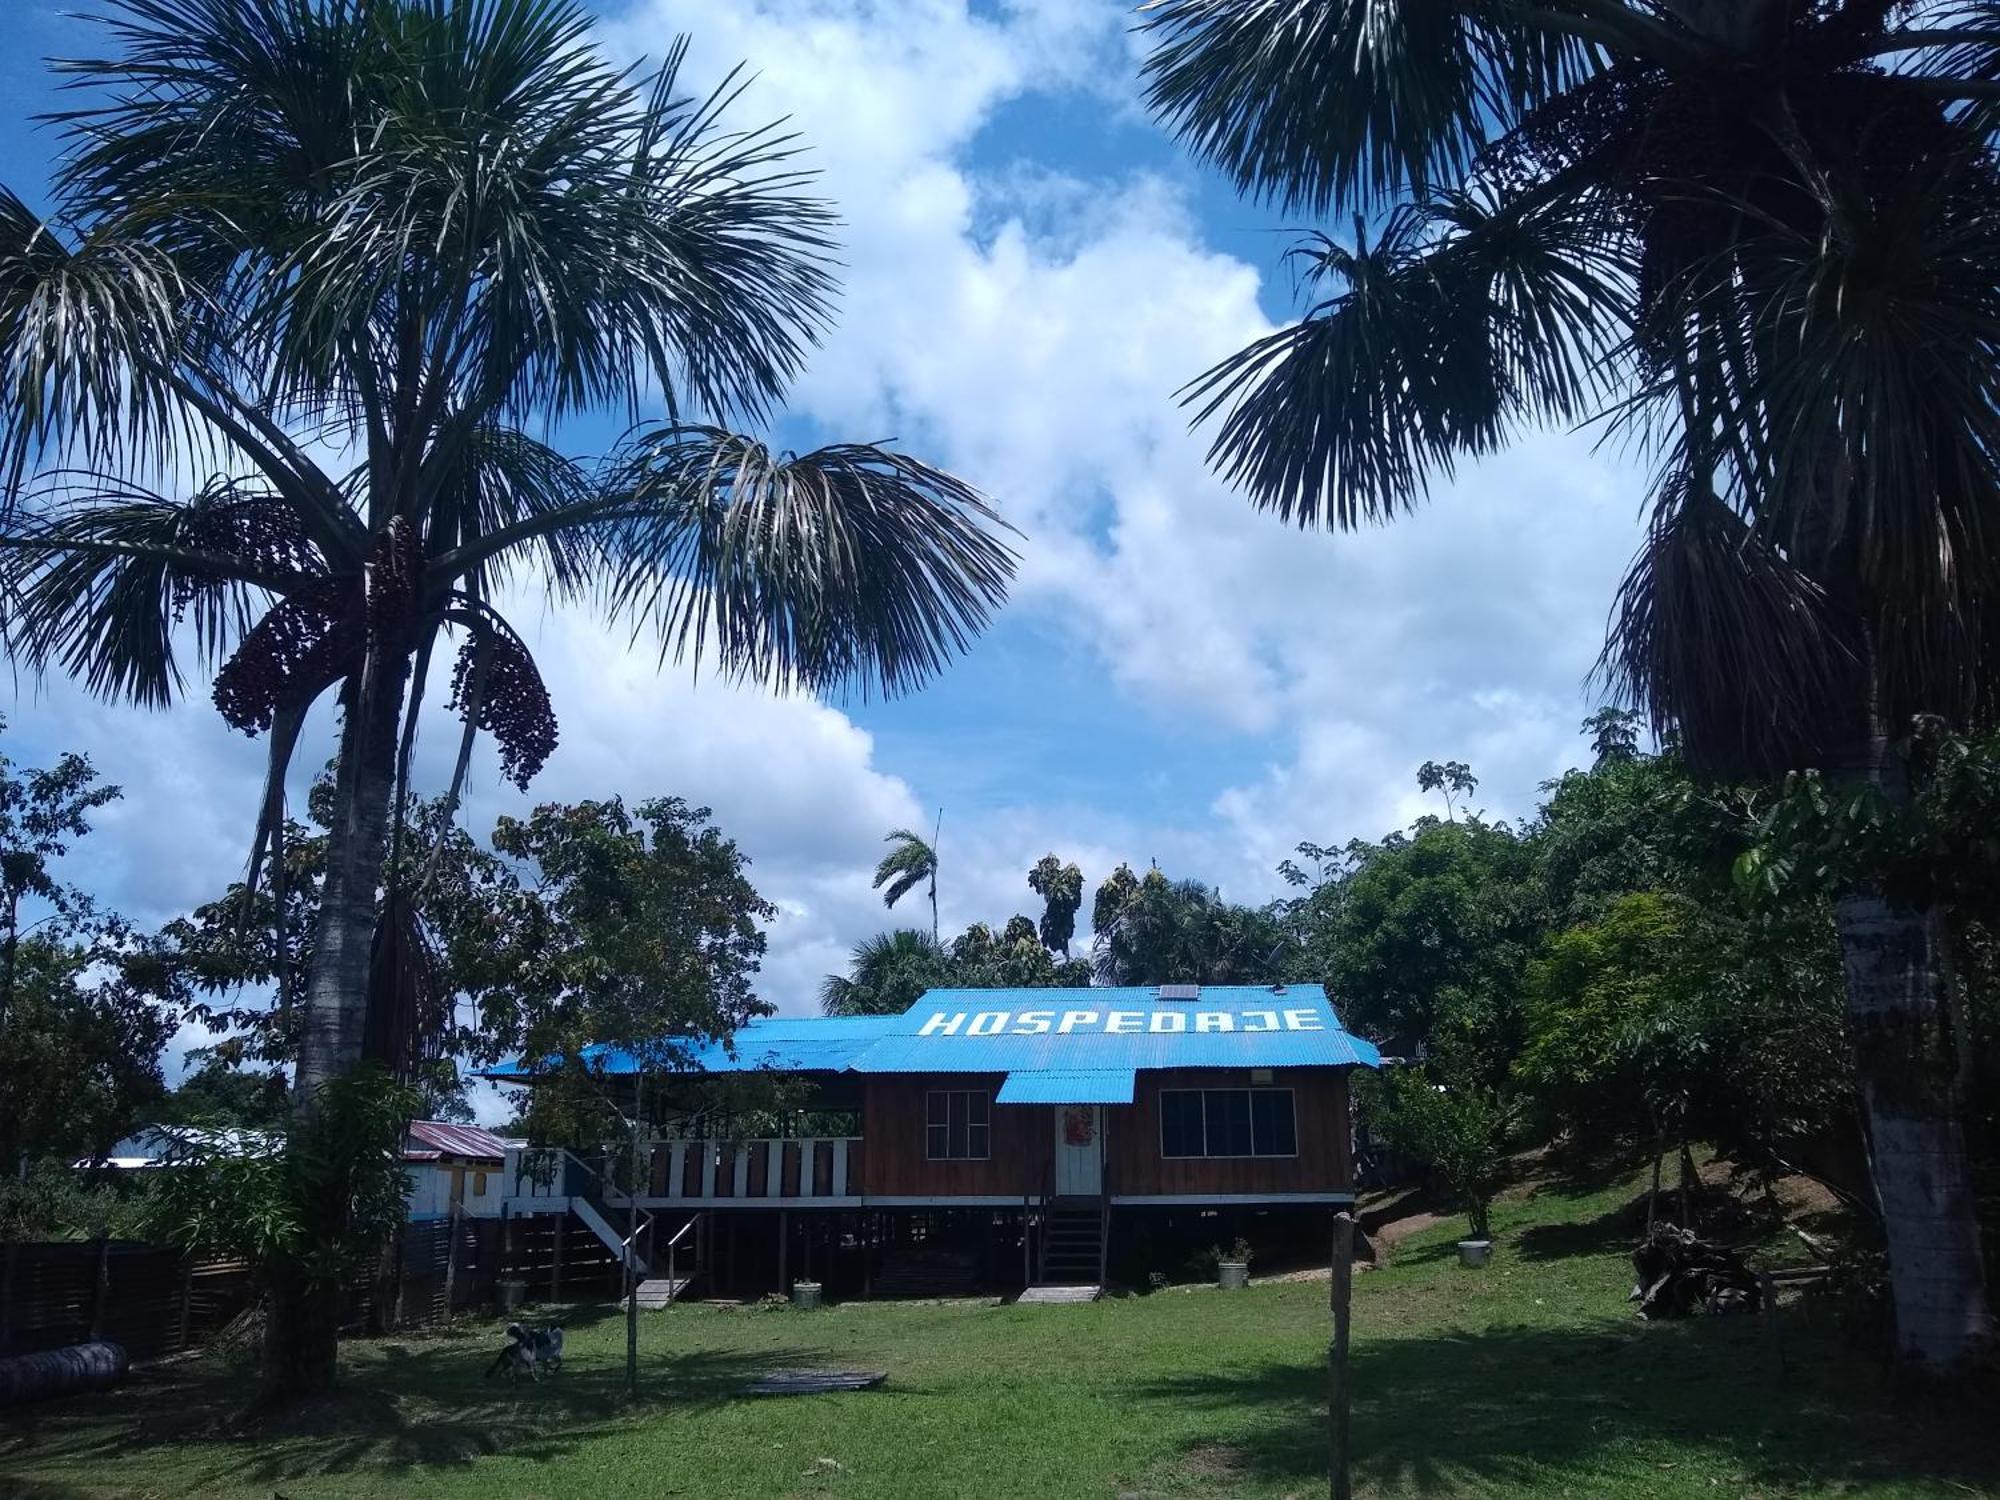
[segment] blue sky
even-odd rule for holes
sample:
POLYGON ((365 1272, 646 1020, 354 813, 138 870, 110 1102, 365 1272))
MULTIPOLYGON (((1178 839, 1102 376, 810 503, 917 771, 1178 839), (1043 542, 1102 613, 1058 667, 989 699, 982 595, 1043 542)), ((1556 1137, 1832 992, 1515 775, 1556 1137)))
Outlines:
MULTIPOLYGON (((654 57, 690 33, 689 83, 708 83, 742 60, 759 76, 734 111, 739 124, 789 114, 846 220, 842 322, 797 386, 783 433, 789 443, 890 438, 980 484, 1026 535, 1020 587, 992 632, 929 691, 898 703, 821 703, 702 682, 589 620, 522 609, 563 718, 563 743, 530 798, 676 793, 708 805, 753 856, 759 886, 779 905, 762 992, 786 1011, 808 1008, 814 981, 885 918, 867 878, 889 827, 944 815, 942 900, 947 928, 1029 907, 1025 868, 1049 849, 1080 861, 1093 883, 1121 859, 1207 879, 1241 900, 1275 892, 1274 866, 1298 840, 1377 836, 1420 810, 1413 770, 1428 757, 1469 760, 1483 780, 1477 802, 1498 815, 1532 811, 1537 783, 1583 756, 1576 730, 1612 590, 1638 539, 1643 476, 1581 435, 1537 434, 1462 474, 1407 521, 1349 536, 1302 535, 1256 513, 1211 478, 1172 394, 1183 381, 1292 314, 1282 222, 1186 161, 1140 110, 1128 8, 1074 0, 974 5, 938 0, 604 0, 606 47, 654 57)), ((158 920, 214 893, 241 867, 262 749, 224 727, 201 690, 167 715, 92 704, 64 683, 22 683, 1 699, 16 760, 81 747, 127 792, 72 874, 142 920, 158 920)), ((38 202, 54 143, 25 119, 56 97, 39 59, 87 43, 83 26, 46 0, 14 0, 0 19, 0 180, 38 202)), ((477 829, 519 803, 484 760, 467 815, 477 829)), ((454 726, 436 712, 418 771, 442 781, 454 726)))

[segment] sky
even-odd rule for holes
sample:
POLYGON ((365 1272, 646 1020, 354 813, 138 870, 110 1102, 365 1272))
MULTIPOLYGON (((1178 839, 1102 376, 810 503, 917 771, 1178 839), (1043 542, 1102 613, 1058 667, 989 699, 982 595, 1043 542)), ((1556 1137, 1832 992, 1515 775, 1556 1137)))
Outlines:
MULTIPOLYGON (((888 830, 942 821, 940 898, 944 931, 1036 909, 1025 871, 1047 851, 1078 861, 1092 886, 1122 860, 1208 881, 1233 900, 1262 901, 1280 889, 1274 866, 1300 842, 1379 836, 1425 810, 1414 772, 1428 758, 1466 760, 1482 782, 1473 803, 1495 817, 1531 814, 1540 782, 1587 758, 1577 725, 1598 703, 1588 683, 1614 588, 1639 541, 1644 475, 1584 433, 1537 433, 1462 471, 1408 518, 1351 534, 1302 533, 1258 512, 1211 475, 1175 390, 1217 360, 1297 315, 1282 251, 1308 224, 1239 201, 1222 178, 1190 161, 1142 110, 1130 6, 1088 0, 601 0, 602 45, 622 58, 660 57, 682 33, 692 39, 682 79, 703 92, 741 62, 753 78, 729 117, 742 126, 787 117, 844 221, 839 322, 793 390, 779 434, 788 446, 886 439, 977 484, 1023 535, 1017 586, 991 630, 931 687, 901 701, 823 701, 703 680, 589 616, 523 603, 521 623, 552 690, 563 740, 525 797, 508 787, 483 749, 465 816, 475 832, 535 801, 676 794, 706 807, 752 859, 752 878, 777 908, 758 992, 784 1012, 804 1012, 853 944, 888 924, 922 925, 916 896, 891 916, 869 882, 888 830)), ((0 680, 8 755, 31 765, 76 748, 124 790, 66 873, 139 922, 157 922, 219 893, 244 867, 264 747, 224 725, 201 686, 166 713, 93 702, 64 681, 0 680)), ((0 182, 42 202, 56 141, 28 118, 58 100, 42 59, 92 50, 91 0, 14 0, 0 12, 0 182)), ((417 753, 420 788, 447 781, 458 726, 439 703, 417 753)), ((333 728, 322 716, 299 760, 319 765, 333 728)))

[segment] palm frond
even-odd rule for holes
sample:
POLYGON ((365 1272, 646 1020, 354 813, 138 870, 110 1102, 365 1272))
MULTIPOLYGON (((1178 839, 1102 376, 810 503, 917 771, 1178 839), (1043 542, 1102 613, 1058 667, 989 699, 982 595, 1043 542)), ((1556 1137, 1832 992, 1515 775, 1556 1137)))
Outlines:
POLYGON ((895 846, 878 864, 873 879, 874 888, 884 890, 884 905, 892 907, 914 888, 934 875, 938 866, 935 850, 921 835, 909 829, 897 829, 888 834, 885 841, 895 846))
POLYGON ((179 404, 159 375, 183 337, 178 309, 184 290, 172 261, 151 244, 106 230, 71 247, 55 226, 39 218, 17 195, 0 186, 0 515, 16 504, 23 479, 36 455, 64 450, 70 460, 98 468, 145 467, 163 456, 176 433, 179 404))
MULTIPOLYGON (((1141 9, 1154 49, 1144 65, 1149 106, 1188 148, 1231 175, 1239 191, 1288 208, 1321 213, 1347 207, 1366 207, 1403 192, 1455 185, 1486 143, 1538 104, 1596 72, 1604 55, 1552 6, 1540 10, 1484 0, 1156 0, 1141 9)), ((1633 12, 1628 43, 1645 40, 1645 18, 1633 12)))
POLYGON ((1295 325, 1259 341, 1206 372, 1183 392, 1199 423, 1220 417, 1209 460, 1257 504, 1301 525, 1353 526, 1387 519, 1415 503, 1434 479, 1452 474, 1456 460, 1496 447, 1516 419, 1575 419, 1618 372, 1617 353, 1629 319, 1629 276, 1591 204, 1558 194, 1518 205, 1457 191, 1397 209, 1372 241, 1357 219, 1351 247, 1320 235, 1303 247, 1310 285, 1331 281, 1339 287, 1295 325))
POLYGON ((1646 712, 1659 733, 1676 735, 1689 764, 1708 772, 1778 774, 1808 762, 1815 749, 1831 740, 1858 743, 1857 711, 1863 700, 1858 622, 1840 611, 1813 580, 1791 565, 1704 484, 1682 469, 1664 483, 1650 534, 1617 594, 1598 674, 1621 699, 1646 712))
POLYGON ((616 615, 658 632, 664 652, 680 656, 710 652, 726 674, 815 689, 849 687, 895 695, 924 683, 967 645, 1002 599, 1015 566, 1015 554, 994 532, 1005 529, 991 505, 970 485, 919 460, 873 445, 834 445, 796 456, 778 454, 752 439, 703 426, 662 426, 640 432, 610 469, 605 488, 618 506, 602 537, 610 568, 608 602, 616 615))
POLYGON ((490 596, 522 569, 538 574, 557 600, 574 600, 587 590, 598 558, 590 529, 555 524, 598 495, 588 468, 518 429, 489 424, 474 428, 458 447, 427 511, 426 553, 433 556, 460 549, 478 550, 483 539, 514 530, 523 533, 521 543, 484 556, 467 570, 482 596, 490 596))
POLYGON ((35 507, 0 521, 0 630, 17 658, 37 672, 59 665, 97 695, 157 706, 171 702, 185 687, 176 641, 186 626, 199 661, 213 669, 253 627, 259 597, 305 583, 317 563, 288 510, 271 496, 217 479, 189 501, 173 501, 108 476, 61 470, 43 478, 35 507))

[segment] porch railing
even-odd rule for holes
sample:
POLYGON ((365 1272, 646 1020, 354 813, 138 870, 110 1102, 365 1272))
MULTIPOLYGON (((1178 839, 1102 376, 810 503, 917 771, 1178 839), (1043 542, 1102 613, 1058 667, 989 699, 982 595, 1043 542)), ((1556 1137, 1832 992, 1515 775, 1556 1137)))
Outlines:
POLYGON ((658 1140, 641 1149, 648 1155, 642 1174, 641 1201, 672 1204, 787 1203, 847 1200, 860 1196, 862 1144, 860 1136, 827 1138, 727 1140, 658 1140))

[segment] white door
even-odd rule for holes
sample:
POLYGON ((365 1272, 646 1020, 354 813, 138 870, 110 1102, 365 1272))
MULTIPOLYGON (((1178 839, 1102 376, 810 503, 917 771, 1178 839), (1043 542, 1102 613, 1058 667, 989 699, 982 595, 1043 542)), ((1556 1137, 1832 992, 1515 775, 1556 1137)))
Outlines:
POLYGON ((1059 1105, 1054 1108, 1055 1154, 1054 1195, 1093 1197, 1101 1195, 1103 1176, 1103 1114, 1100 1105, 1059 1105))

